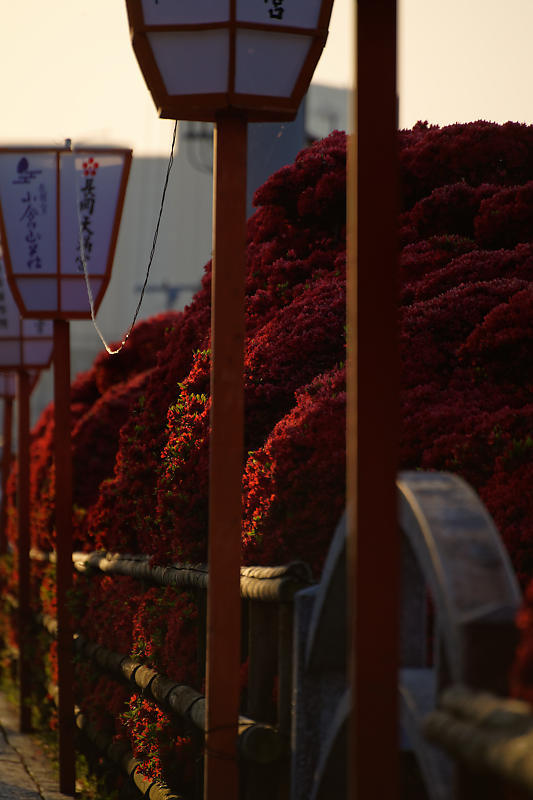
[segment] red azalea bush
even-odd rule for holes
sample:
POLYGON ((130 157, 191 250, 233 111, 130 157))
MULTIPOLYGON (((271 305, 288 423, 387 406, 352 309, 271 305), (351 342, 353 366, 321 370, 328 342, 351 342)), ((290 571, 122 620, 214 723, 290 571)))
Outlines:
POLYGON ((523 185, 502 189, 498 193, 487 194, 481 205, 475 221, 475 236, 480 245, 489 248, 512 247, 521 242, 529 242, 533 240, 533 180, 523 185))
POLYGON ((146 390, 137 403, 132 405, 128 418, 120 431, 118 448, 113 475, 106 479, 100 487, 99 497, 88 513, 89 539, 106 550, 139 551, 147 538, 153 539, 153 510, 157 479, 159 475, 161 451, 165 444, 166 416, 170 405, 175 402, 178 391, 178 383, 188 375, 193 361, 194 353, 208 341, 210 313, 210 264, 208 264, 201 289, 183 314, 179 314, 179 323, 173 326, 161 342, 156 365, 148 376, 146 390))
POLYGON ((318 579, 327 546, 344 508, 345 462, 345 368, 338 366, 321 375, 296 393, 296 403, 293 409, 277 423, 263 446, 250 453, 244 475, 243 553, 245 563, 269 565, 299 559, 309 563, 318 579))
MULTIPOLYGON (((527 583, 532 569, 533 513, 531 494, 531 333, 533 246, 529 235, 533 173, 533 126, 479 122, 440 128, 421 123, 399 135, 402 195, 400 278, 400 335, 402 366, 402 468, 450 469, 465 476, 479 492, 498 524, 522 582, 527 583)), ((243 552, 246 563, 270 564, 303 557, 318 575, 344 502, 345 386, 345 135, 337 132, 301 152, 294 164, 279 171, 255 194, 256 212, 249 221, 247 246, 245 386, 247 459, 243 466, 243 552)), ((211 271, 208 263, 200 290, 182 314, 148 323, 129 343, 117 362, 102 356, 72 391, 75 414, 74 461, 79 476, 77 529, 80 547, 149 553, 156 562, 205 560, 207 523, 211 271)), ((198 682, 195 639, 196 609, 186 594, 138 587, 129 578, 102 579, 79 585, 84 610, 79 621, 81 632, 109 647, 137 655, 178 680, 198 682)), ((39 546, 53 543, 53 471, 51 467, 52 412, 48 409, 33 434, 32 511, 39 546)), ((146 701, 133 697, 118 729, 146 759, 148 775, 165 772, 161 752, 169 741, 156 732, 168 722, 146 701)))
MULTIPOLYGON (((98 356, 91 370, 77 376, 71 387, 71 411, 74 505, 76 510, 74 520, 77 549, 92 549, 92 544, 87 538, 85 527, 86 510, 96 501, 101 482, 113 472, 120 429, 128 417, 132 405, 142 394, 149 370, 154 366, 156 356, 168 332, 180 316, 173 312, 168 312, 140 323, 133 331, 121 352, 113 358, 98 356)), ((49 551, 55 546, 54 511, 55 485, 55 472, 53 460, 53 437, 54 431, 53 408, 52 403, 44 411, 31 434, 30 481, 30 502, 32 546, 49 551)), ((16 545, 16 484, 12 479, 8 494, 9 525, 8 535, 12 544, 16 545)))
POLYGON ((420 199, 429 196, 434 188, 464 182, 472 186, 479 186, 484 183, 506 186, 519 185, 533 179, 533 126, 511 122, 502 125, 484 121, 468 122, 441 127, 423 122, 417 123, 412 130, 405 130, 400 133, 400 162, 402 185, 402 203, 404 208, 409 209, 420 199))
MULTIPOLYGON (((533 573, 533 439, 532 367, 533 251, 531 243, 533 156, 533 127, 515 124, 471 123, 441 129, 420 125, 402 135, 402 166, 404 173, 403 251, 401 272, 402 284, 401 334, 402 338, 402 466, 448 469, 462 474, 478 491, 498 525, 522 585, 527 586, 533 573), (443 236, 461 236, 462 252, 448 258, 442 247, 443 236), (458 209, 444 209, 444 201, 454 195, 459 201, 458 209), (457 221, 445 231, 443 220, 451 222, 457 221), (430 235, 424 242, 416 237, 430 235)), ((518 624, 523 633, 511 679, 512 693, 533 700, 533 593, 530 585, 518 624)))
POLYGON ((430 195, 419 200, 400 222, 407 220, 412 237, 418 240, 438 235, 448 235, 452 232, 457 236, 473 238, 474 230, 474 222, 477 218, 482 201, 493 196, 498 191, 499 187, 485 183, 480 186, 473 186, 463 182, 436 187, 430 195))
POLYGON ((163 780, 167 785, 180 787, 183 791, 192 792, 194 784, 196 762, 199 758, 198 749, 191 736, 185 729, 183 723, 174 715, 168 714, 146 699, 136 694, 132 694, 127 703, 127 710, 122 712, 120 719, 125 732, 132 744, 133 755, 142 761, 140 771, 147 781, 147 789, 153 780, 163 780))

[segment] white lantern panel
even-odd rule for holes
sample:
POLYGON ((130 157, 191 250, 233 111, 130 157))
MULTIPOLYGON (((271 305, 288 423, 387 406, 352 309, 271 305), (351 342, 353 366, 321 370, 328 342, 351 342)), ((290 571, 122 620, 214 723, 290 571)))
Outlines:
MULTIPOLYGON (((82 277, 81 279, 69 279, 61 281, 61 311, 66 312, 79 312, 90 313, 90 307, 87 288, 85 281, 82 277)), ((102 280, 98 279, 91 279, 89 283, 95 300, 102 284, 102 280)))
POLYGON ((14 397, 16 394, 16 378, 14 374, 10 373, 0 373, 0 395, 3 396, 14 397))
POLYGON ((52 320, 24 319, 22 321, 22 336, 26 338, 53 338, 53 324, 52 320))
POLYGON ((205 30, 203 31, 175 32, 157 32, 147 33, 150 44, 168 94, 173 95, 216 93, 226 92, 228 88, 229 42, 229 34, 227 30, 205 30))
POLYGON ((93 152, 74 153, 61 153, 60 164, 61 215, 61 274, 84 274, 83 262, 84 258, 89 274, 105 275, 124 166, 125 158, 123 154, 112 154, 93 152))
POLYGON ((20 340, 12 339, 4 339, 0 338, 0 367, 6 368, 7 367, 18 367, 21 363, 21 345, 20 340))
POLYGON ((57 272, 57 250, 56 193, 57 179, 56 154, 31 151, 14 153, 5 151, 0 153, 0 206, 5 225, 11 263, 13 272, 17 274, 47 274, 57 272))
POLYGON ((260 23, 265 24, 294 26, 315 29, 318 25, 319 16, 322 0, 237 0, 237 21, 260 23))
POLYGON ((21 295, 26 308, 29 312, 34 311, 39 311, 46 312, 58 310, 58 301, 57 280, 55 277, 50 279, 45 278, 37 280, 30 278, 19 278, 17 281, 17 287, 21 295))
POLYGON ((312 43, 312 37, 283 33, 266 33, 262 31, 241 29, 237 31, 236 44, 236 66, 235 89, 237 93, 290 98, 312 43))
POLYGON ((4 262, 0 258, 0 337, 19 336, 20 332, 20 313, 12 294, 7 281, 4 262))
POLYGON ((229 21, 229 0, 191 0, 187 2, 172 0, 142 0, 142 6, 144 21, 146 25, 167 25, 221 22, 229 21))
POLYGON ((22 340, 22 344, 24 364, 35 366, 42 365, 44 366, 48 364, 52 355, 53 345, 53 341, 49 339, 40 341, 36 340, 28 341, 22 340))
POLYGON ((16 368, 22 366, 46 366, 50 360, 53 344, 53 322, 49 320, 22 320, 18 309, 5 277, 4 264, 0 258, 0 370, 9 367, 16 368))

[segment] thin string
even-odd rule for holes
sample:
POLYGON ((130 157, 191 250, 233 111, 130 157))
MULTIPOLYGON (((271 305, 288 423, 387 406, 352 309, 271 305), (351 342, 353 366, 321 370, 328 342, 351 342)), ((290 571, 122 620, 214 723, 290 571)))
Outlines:
POLYGON ((173 131, 171 150, 164 183, 158 217, 155 229, 145 277, 140 296, 132 322, 118 349, 111 349, 105 339, 96 321, 92 289, 90 284, 82 232, 82 226, 78 182, 76 177, 77 212, 79 229, 80 252, 91 313, 91 318, 95 329, 108 354, 113 355, 117 354, 122 350, 130 336, 135 325, 143 300, 155 252, 169 179, 174 160, 174 152, 178 129, 178 120, 176 119, 173 131))

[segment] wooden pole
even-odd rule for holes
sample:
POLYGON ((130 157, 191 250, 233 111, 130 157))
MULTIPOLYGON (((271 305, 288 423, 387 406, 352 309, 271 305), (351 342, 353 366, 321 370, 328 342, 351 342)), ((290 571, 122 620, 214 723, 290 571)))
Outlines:
POLYGON ((396 0, 356 0, 356 88, 354 102, 354 128, 349 161, 349 210, 347 430, 347 484, 349 539, 348 556, 350 674, 352 694, 349 747, 349 798, 363 800, 371 797, 393 799, 398 796, 398 732, 397 703, 399 572, 399 538, 397 529, 396 490, 398 419, 397 293, 397 171, 396 26, 396 0))
POLYGON ((13 397, 5 395, 4 400, 3 433, 2 472, 2 494, 0 510, 0 555, 7 553, 7 484, 11 466, 12 444, 12 428, 13 406, 13 397))
POLYGON ((236 747, 240 686, 240 617, 241 613, 240 586, 243 451, 243 406, 244 292, 246 230, 246 159, 247 125, 245 116, 226 112, 218 116, 215 134, 215 160, 213 230, 211 417, 209 501, 209 576, 207 622, 205 797, 209 800, 237 800, 239 782, 236 747))
POLYGON ((73 796, 75 790, 74 707, 73 682, 74 677, 73 658, 73 632, 71 616, 67 606, 69 592, 72 586, 72 552, 73 546, 72 523, 72 478, 70 392, 70 355, 69 322, 65 320, 54 320, 54 414, 55 432, 54 437, 55 483, 56 547, 57 552, 56 573, 58 644, 59 733, 59 755, 60 791, 73 796))
POLYGON ((31 728, 31 708, 29 704, 31 689, 31 640, 30 575, 30 485, 29 470, 30 448, 30 379, 27 371, 21 368, 18 373, 18 493, 17 501, 18 519, 18 601, 19 657, 19 724, 21 732, 29 732, 31 728))

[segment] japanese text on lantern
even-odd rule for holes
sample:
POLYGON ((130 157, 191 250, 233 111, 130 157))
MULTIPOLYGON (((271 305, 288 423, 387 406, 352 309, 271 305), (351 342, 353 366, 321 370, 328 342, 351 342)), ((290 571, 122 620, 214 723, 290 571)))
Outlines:
POLYGON ((96 198, 94 179, 98 171, 99 165, 92 156, 82 163, 82 168, 85 178, 85 182, 80 191, 80 200, 79 204, 80 216, 80 245, 78 248, 79 252, 76 261, 78 267, 78 271, 83 272, 83 261, 87 262, 90 261, 93 245, 94 231, 92 224, 96 198))
POLYGON ((26 246, 26 265, 29 271, 42 269, 42 260, 40 250, 41 233, 39 231, 39 219, 47 210, 47 197, 46 188, 43 183, 37 184, 37 179, 43 170, 31 169, 27 158, 22 157, 17 164, 17 178, 12 181, 13 185, 20 185, 28 187, 21 197, 21 209, 19 221, 23 224, 26 246))
POLYGON ((272 7, 268 9, 270 18, 275 19, 282 19, 284 12, 283 4, 284 0, 264 0, 264 4, 271 3, 272 7))

